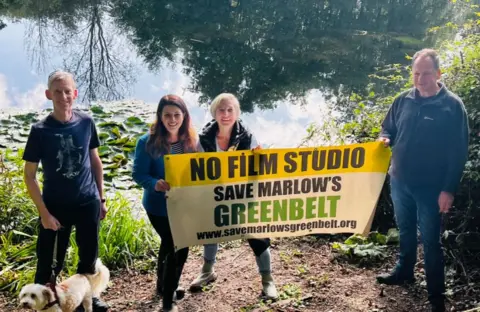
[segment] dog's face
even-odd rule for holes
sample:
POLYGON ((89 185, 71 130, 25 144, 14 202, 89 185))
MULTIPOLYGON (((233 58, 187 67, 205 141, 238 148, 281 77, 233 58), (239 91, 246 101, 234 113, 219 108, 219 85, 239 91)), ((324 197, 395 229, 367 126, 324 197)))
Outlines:
POLYGON ((53 297, 52 291, 47 287, 43 285, 37 284, 29 284, 24 286, 19 294, 20 306, 26 309, 31 309, 40 310, 44 308, 48 303, 52 301, 53 297))

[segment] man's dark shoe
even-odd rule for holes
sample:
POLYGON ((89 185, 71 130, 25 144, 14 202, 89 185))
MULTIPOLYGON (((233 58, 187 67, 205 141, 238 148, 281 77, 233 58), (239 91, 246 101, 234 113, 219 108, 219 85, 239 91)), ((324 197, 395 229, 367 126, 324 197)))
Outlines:
POLYGON ((83 306, 84 305, 80 305, 80 306, 76 308, 75 312, 85 312, 85 310, 83 306))
POLYGON ((92 301, 93 305, 93 311, 96 312, 107 312, 109 308, 109 306, 104 302, 98 298, 94 297, 92 301))
POLYGON ((399 285, 412 284, 416 281, 414 277, 409 278, 405 278, 401 277, 397 274, 395 272, 393 273, 389 273, 378 275, 376 279, 378 283, 382 284, 391 285, 399 285))

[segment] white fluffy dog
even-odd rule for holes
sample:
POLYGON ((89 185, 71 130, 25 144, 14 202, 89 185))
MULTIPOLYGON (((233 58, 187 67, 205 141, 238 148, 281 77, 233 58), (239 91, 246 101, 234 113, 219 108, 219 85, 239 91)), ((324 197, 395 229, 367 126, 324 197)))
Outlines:
POLYGON ((110 278, 110 273, 107 267, 103 265, 100 259, 97 259, 95 268, 96 274, 76 274, 70 277, 61 283, 55 286, 59 303, 53 304, 56 300, 54 292, 47 286, 36 284, 29 284, 23 287, 19 295, 20 302, 20 306, 24 308, 33 309, 37 311, 54 312, 74 312, 77 307, 82 304, 86 312, 92 312, 92 297, 99 297, 100 293, 106 289, 110 278))

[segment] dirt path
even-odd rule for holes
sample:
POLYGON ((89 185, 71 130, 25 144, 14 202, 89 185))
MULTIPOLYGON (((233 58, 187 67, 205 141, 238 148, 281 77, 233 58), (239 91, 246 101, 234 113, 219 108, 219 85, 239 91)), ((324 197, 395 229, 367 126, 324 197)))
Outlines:
MULTIPOLYGON (((246 242, 235 242, 219 250, 216 268, 218 279, 209 289, 199 293, 191 293, 187 291, 185 298, 179 302, 180 311, 196 312, 263 311, 343 311, 347 312, 362 311, 427 311, 425 304, 426 295, 424 289, 418 285, 413 290, 399 287, 383 288, 375 283, 375 275, 381 270, 378 266, 374 269, 364 269, 351 265, 335 261, 328 245, 324 242, 312 242, 312 236, 294 240, 277 240, 273 242, 272 255, 274 276, 281 298, 275 303, 262 304, 260 299, 261 285, 253 254, 246 242)), ((155 278, 153 274, 123 271, 112 273, 112 282, 104 298, 112 307, 111 311, 161 311, 161 301, 154 296, 155 278)), ((202 264, 201 249, 195 247, 191 252, 180 284, 188 289, 188 283, 194 279, 202 264)), ((21 311, 14 308, 15 302, 5 305, 6 297, 0 297, 0 311, 21 311)))

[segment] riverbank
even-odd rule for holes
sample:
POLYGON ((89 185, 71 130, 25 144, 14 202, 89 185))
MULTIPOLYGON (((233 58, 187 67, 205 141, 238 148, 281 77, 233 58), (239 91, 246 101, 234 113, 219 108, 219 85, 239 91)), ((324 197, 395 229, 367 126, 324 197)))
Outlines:
MULTIPOLYGON (((429 311, 426 302, 426 292, 423 283, 423 275, 421 265, 417 269, 418 282, 414 285, 408 288, 394 286, 386 287, 379 285, 375 282, 375 275, 391 268, 395 259, 395 248, 391 248, 389 252, 390 257, 380 263, 364 266, 346 262, 334 252, 325 238, 318 239, 312 236, 293 239, 273 239, 272 256, 272 268, 280 297, 277 302, 263 302, 259 297, 261 290, 260 278, 257 273, 254 257, 247 242, 235 241, 225 245, 219 252, 216 267, 218 278, 216 282, 199 293, 187 292, 185 298, 179 302, 180 311, 211 312, 283 311, 314 312, 322 311, 353 312, 382 311, 389 312, 412 311, 429 311)), ((112 307, 111 312, 137 312, 158 311, 161 307, 161 299, 154 295, 155 285, 155 277, 153 271, 132 270, 123 269, 112 273, 111 284, 103 297, 112 307)), ((185 287, 197 276, 202 264, 202 251, 198 246, 191 250, 180 284, 185 287)), ((20 312, 16 299, 1 294, 0 311, 20 312)), ((468 307, 460 300, 452 305, 450 311, 463 311, 468 307)))

